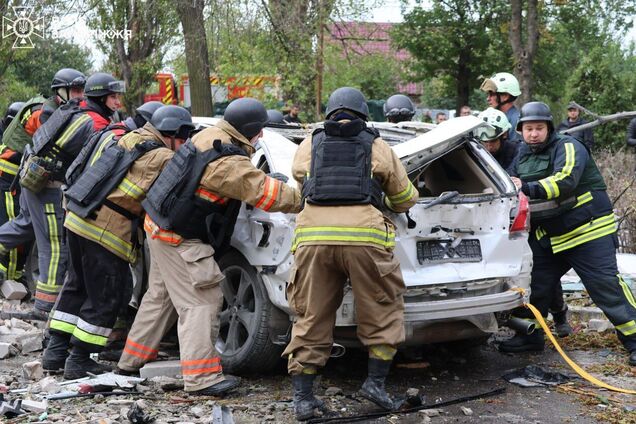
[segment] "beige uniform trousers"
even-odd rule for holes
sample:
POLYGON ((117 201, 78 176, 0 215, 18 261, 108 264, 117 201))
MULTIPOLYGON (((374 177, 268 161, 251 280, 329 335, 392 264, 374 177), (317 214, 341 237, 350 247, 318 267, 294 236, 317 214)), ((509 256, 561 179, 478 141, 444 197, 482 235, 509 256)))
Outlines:
POLYGON ((197 240, 185 240, 178 246, 173 246, 149 236, 148 240, 151 256, 151 263, 149 275, 149 289, 145 294, 125 345, 124 351, 118 365, 122 370, 134 371, 156 358, 160 341, 178 318, 178 332, 182 373, 186 391, 196 391, 216 384, 224 380, 219 355, 214 346, 219 330, 219 315, 223 299, 220 284, 224 277, 213 257, 214 251, 212 247, 197 240))
POLYGON ((337 310, 342 302, 344 285, 349 278, 354 295, 358 337, 365 347, 384 344, 395 346, 405 340, 403 295, 405 287, 398 262, 391 251, 375 247, 346 245, 303 245, 295 251, 295 270, 287 289, 289 303, 296 316, 292 331, 292 339, 282 355, 288 357, 288 372, 293 375, 301 373, 305 366, 323 367, 330 356, 337 310))

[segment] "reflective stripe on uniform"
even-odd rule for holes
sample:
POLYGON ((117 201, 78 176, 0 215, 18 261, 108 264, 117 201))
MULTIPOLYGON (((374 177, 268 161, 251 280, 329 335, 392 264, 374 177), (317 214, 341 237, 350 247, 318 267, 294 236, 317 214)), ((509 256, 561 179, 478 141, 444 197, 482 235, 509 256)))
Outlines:
POLYGON ((95 225, 91 224, 70 211, 68 211, 65 222, 65 225, 70 229, 86 238, 108 247, 127 259, 131 263, 135 261, 136 255, 131 243, 124 240, 112 233, 95 225))
POLYGON ((75 315, 65 312, 59 310, 55 310, 52 315, 52 319, 57 319, 55 320, 66 322, 74 325, 78 322, 79 318, 77 315, 75 315))
POLYGON ((129 180, 129 179, 125 177, 121 182, 117 188, 127 195, 131 197, 136 200, 138 200, 145 195, 144 190, 129 180))
POLYGON ((560 194, 560 190, 557 183, 558 182, 570 176, 575 164, 575 149, 573 143, 564 143, 565 151, 565 165, 562 170, 553 175, 538 181, 539 183, 544 189, 546 191, 547 199, 558 198, 560 194))
POLYGON ((70 334, 74 332, 79 317, 75 315, 57 310, 55 310, 52 315, 50 324, 50 328, 54 329, 70 334))
MULTIPOLYGON (((8 264, 7 269, 3 269, 7 278, 15 280, 19 279, 22 273, 17 271, 18 252, 17 248, 15 248, 10 250, 9 255, 9 260, 8 264)), ((5 199, 6 211, 9 222, 15 219, 15 210, 14 199, 13 195, 9 192, 5 192, 5 199)))
POLYGON ((227 199, 220 197, 217 195, 209 191, 204 189, 200 187, 195 191, 195 195, 196 195, 203 199, 213 203, 225 204, 227 203, 227 199))
POLYGON ((636 322, 633 320, 629 321, 629 322, 622 324, 616 326, 616 329, 620 331, 623 335, 628 336, 635 334, 636 334, 636 322))
POLYGON ((180 235, 172 231, 165 230, 158 226, 151 218, 147 213, 144 220, 144 229, 147 233, 152 239, 158 239, 171 245, 176 246, 180 245, 184 239, 180 235))
POLYGON ((76 326, 73 324, 67 323, 65 322, 52 319, 49 326, 52 329, 54 329, 65 333, 72 334, 74 333, 76 326))
POLYGON ((4 159, 0 159, 0 171, 7 174, 15 176, 18 172, 19 166, 11 162, 4 159))
POLYGON ((618 275, 618 277, 619 283, 627 300, 630 304, 632 307, 636 308, 636 301, 630 288, 620 275, 618 275))
POLYGON ((575 208, 576 208, 593 200, 592 192, 587 192, 577 197, 577 202, 574 207, 575 208))
POLYGON ((182 375, 207 374, 217 374, 222 372, 222 369, 219 356, 207 359, 191 360, 181 360, 182 375))
POLYGON ((395 195, 391 196, 387 196, 387 198, 390 202, 390 203, 394 205, 399 204, 406 202, 410 200, 415 196, 416 190, 412 183, 409 181, 407 188, 401 192, 395 195))
POLYGON ((92 166, 99 158, 102 154, 105 147, 115 136, 116 134, 113 133, 108 136, 99 144, 95 150, 95 152, 90 162, 90 166, 92 166))
POLYGON ((395 234, 371 228, 347 227, 303 227, 295 229, 295 235, 292 250, 296 249, 299 244, 306 242, 320 242, 329 241, 340 242, 369 243, 376 244, 382 247, 387 248, 395 246, 395 234))
POLYGON ((127 353, 145 360, 151 360, 155 359, 158 355, 158 350, 143 345, 135 342, 128 338, 126 342, 125 346, 123 350, 127 353))
POLYGON ((69 140, 78 128, 85 123, 92 119, 88 114, 81 114, 76 120, 69 125, 63 133, 58 139, 55 143, 58 147, 62 148, 69 140))
POLYGON ((89 344, 100 346, 104 347, 107 343, 108 339, 109 338, 104 336, 100 335, 93 334, 83 330, 76 326, 72 334, 72 335, 79 340, 89 344))
POLYGON ((112 333, 112 329, 95 325, 87 322, 80 318, 79 318, 77 322, 77 327, 82 330, 89 333, 96 335, 107 337, 112 333))
POLYGON ((60 239, 58 235, 57 221, 55 213, 55 207, 53 203, 45 203, 45 213, 46 215, 49 233, 49 238, 51 249, 51 254, 47 278, 47 285, 56 285, 58 266, 59 268, 60 250, 60 239))
POLYGON ((274 203, 277 198, 280 187, 282 182, 276 179, 266 176, 263 191, 264 189, 264 193, 254 206, 263 210, 268 211, 274 203))
POLYGON ((605 216, 593 219, 591 222, 584 224, 565 234, 550 238, 553 253, 557 253, 577 246, 584 243, 616 232, 616 224, 613 212, 605 216))
POLYGON ((386 360, 384 361, 392 360, 396 353, 397 349, 391 345, 385 344, 378 345, 374 345, 369 347, 369 356, 377 359, 386 360))

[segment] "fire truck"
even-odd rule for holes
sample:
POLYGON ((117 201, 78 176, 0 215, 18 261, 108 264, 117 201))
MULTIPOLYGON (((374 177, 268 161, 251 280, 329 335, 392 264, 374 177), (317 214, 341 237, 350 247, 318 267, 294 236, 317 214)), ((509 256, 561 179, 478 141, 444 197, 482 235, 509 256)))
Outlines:
MULTIPOLYGON (((215 74, 210 76, 210 87, 213 100, 216 103, 228 102, 234 99, 247 96, 261 98, 268 95, 281 101, 280 76, 255 75, 223 77, 215 74)), ((174 74, 162 72, 155 75, 155 82, 151 91, 145 95, 144 101, 160 101, 166 104, 180 105, 187 108, 191 106, 190 88, 188 75, 182 75, 178 81, 174 74)))

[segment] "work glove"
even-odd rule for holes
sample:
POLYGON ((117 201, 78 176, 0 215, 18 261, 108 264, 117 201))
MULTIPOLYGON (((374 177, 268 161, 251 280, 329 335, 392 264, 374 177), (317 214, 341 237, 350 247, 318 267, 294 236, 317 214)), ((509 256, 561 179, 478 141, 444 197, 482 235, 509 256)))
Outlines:
POLYGON ((268 173, 267 175, 272 178, 276 179, 283 182, 283 183, 287 183, 287 182, 289 178, 285 175, 281 173, 275 172, 273 173, 268 173))

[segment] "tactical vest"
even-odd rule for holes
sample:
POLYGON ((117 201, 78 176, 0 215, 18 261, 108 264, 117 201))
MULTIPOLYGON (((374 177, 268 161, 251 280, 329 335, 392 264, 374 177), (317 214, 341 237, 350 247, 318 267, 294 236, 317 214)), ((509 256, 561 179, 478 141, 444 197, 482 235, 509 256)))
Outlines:
POLYGON ((343 124, 326 120, 324 129, 318 129, 313 132, 310 173, 306 178, 303 185, 303 200, 311 204, 327 206, 353 205, 370 204, 377 208, 381 206, 382 187, 380 181, 372 176, 372 146, 374 141, 379 135, 377 130, 368 128, 362 120, 356 120, 343 124))
MULTIPOLYGON (((33 150, 34 154, 41 157, 48 156, 52 153, 54 157, 61 156, 62 159, 69 159, 64 157, 64 151, 58 148, 55 143, 71 122, 74 116, 80 113, 87 111, 79 105, 80 99, 73 99, 62 105, 51 116, 38 130, 33 137, 33 150)), ((70 158, 69 164, 73 158, 70 158)))
POLYGON ((88 218, 103 204, 128 218, 132 220, 139 217, 107 200, 107 196, 118 187, 135 161, 144 154, 163 145, 153 140, 148 140, 141 143, 135 144, 133 148, 129 150, 121 146, 116 145, 104 151, 96 162, 89 167, 79 177, 76 182, 65 191, 65 197, 67 201, 67 209, 74 213, 82 218, 88 218))
POLYGON ((150 218, 162 229, 173 231, 187 239, 199 239, 212 245, 218 253, 228 246, 240 207, 241 202, 234 199, 223 205, 206 201, 195 195, 202 176, 208 164, 222 157, 236 155, 248 156, 244 150, 232 144, 224 144, 215 139, 213 149, 200 152, 189 139, 176 153, 163 170, 148 192, 142 204, 150 218))
POLYGON ((122 136, 130 131, 129 127, 119 124, 113 124, 91 135, 88 141, 74 160, 69 167, 66 173, 66 182, 68 186, 72 186, 77 180, 88 164, 94 162, 97 156, 110 147, 114 146, 122 136), (120 135, 116 135, 112 130, 119 130, 125 131, 120 135))
MULTIPOLYGON (((582 175, 577 186, 571 194, 553 200, 535 199, 530 201, 531 219, 532 224, 540 224, 550 235, 564 233, 566 229, 575 228, 594 217, 598 217, 611 211, 611 204, 605 191, 607 187, 591 155, 587 161, 582 175), (586 196, 590 197, 589 201, 583 203, 581 199, 586 196)), ((560 143, 571 142, 581 144, 574 138, 553 133, 545 150, 539 153, 526 153, 522 151, 518 162, 517 171, 519 178, 526 183, 540 180, 554 174, 554 156, 556 152, 556 148, 560 143)))
POLYGON ((2 139, 4 145, 16 152, 23 153, 25 146, 31 143, 32 138, 25 130, 23 121, 28 119, 30 114, 34 111, 42 107, 43 103, 48 100, 41 96, 36 96, 36 97, 29 99, 25 105, 20 110, 5 131, 2 139))

